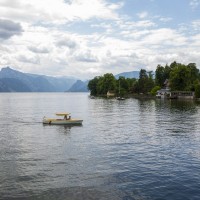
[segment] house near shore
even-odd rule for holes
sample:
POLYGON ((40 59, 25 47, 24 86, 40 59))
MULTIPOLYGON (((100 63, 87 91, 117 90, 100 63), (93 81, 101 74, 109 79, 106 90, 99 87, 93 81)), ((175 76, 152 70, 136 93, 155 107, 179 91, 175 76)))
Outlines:
POLYGON ((191 100, 195 99, 195 93, 192 91, 171 91, 170 94, 170 98, 173 99, 191 99, 191 100))
POLYGON ((188 99, 192 100, 195 99, 195 93, 192 91, 170 91, 170 89, 168 88, 164 89, 162 89, 157 91, 157 93, 156 97, 158 98, 165 99, 165 98, 172 99, 188 99))
POLYGON ((115 96, 115 92, 113 91, 108 91, 107 93, 107 97, 114 97, 115 96))
POLYGON ((167 78, 163 84, 163 88, 157 91, 157 93, 156 97, 158 98, 165 99, 163 98, 168 98, 170 95, 169 81, 167 78))
POLYGON ((157 93, 156 97, 158 98, 165 99, 165 98, 172 99, 195 99, 195 93, 192 91, 170 91, 172 90, 168 87, 170 86, 169 81, 170 80, 166 79, 163 85, 165 87, 157 91, 157 93))
POLYGON ((163 98, 168 98, 170 96, 170 92, 171 93, 169 88, 164 88, 159 90, 158 89, 156 97, 158 98, 165 99, 163 98))

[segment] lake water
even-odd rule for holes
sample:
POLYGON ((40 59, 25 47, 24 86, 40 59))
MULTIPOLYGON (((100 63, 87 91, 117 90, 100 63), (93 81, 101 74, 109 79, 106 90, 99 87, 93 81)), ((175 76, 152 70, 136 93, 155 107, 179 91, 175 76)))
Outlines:
POLYGON ((183 101, 139 100, 131 98, 124 101, 118 101, 114 99, 90 99, 87 93, 0 93, 0 199, 22 199, 61 200, 66 199, 73 200, 86 199, 116 200, 120 199, 127 200, 200 200, 200 105, 190 101, 183 101), (73 118, 80 118, 84 120, 82 126, 69 127, 65 126, 45 125, 41 124, 43 116, 54 117, 55 112, 71 112, 73 118))

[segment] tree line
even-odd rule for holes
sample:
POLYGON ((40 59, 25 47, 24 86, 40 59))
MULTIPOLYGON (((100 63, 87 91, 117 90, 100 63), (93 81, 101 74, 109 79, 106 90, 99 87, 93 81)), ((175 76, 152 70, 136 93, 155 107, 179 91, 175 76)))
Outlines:
POLYGON ((148 94, 155 95, 158 89, 169 86, 172 91, 194 91, 197 98, 200 98, 200 73, 195 63, 190 63, 187 65, 175 62, 175 61, 169 65, 166 64, 165 66, 158 65, 154 74, 152 71, 146 71, 145 69, 141 69, 139 75, 139 79, 131 78, 119 77, 117 80, 112 73, 107 73, 102 76, 98 76, 89 81, 88 85, 88 89, 90 90, 91 95, 98 96, 102 96, 106 95, 108 91, 115 93, 117 95, 121 94, 119 95, 123 96, 131 94, 148 94))

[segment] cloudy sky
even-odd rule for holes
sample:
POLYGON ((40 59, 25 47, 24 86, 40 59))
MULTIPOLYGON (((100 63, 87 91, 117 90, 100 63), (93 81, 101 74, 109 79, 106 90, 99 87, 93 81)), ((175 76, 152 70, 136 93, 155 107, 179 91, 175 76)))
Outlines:
POLYGON ((155 70, 158 64, 169 64, 174 61, 180 62, 186 64, 194 61, 200 69, 200 0, 0 0, 0 68, 10 66, 15 69, 25 72, 57 76, 74 76, 82 79, 86 79, 109 72, 115 74, 122 72, 138 70, 142 68, 149 70, 155 70))

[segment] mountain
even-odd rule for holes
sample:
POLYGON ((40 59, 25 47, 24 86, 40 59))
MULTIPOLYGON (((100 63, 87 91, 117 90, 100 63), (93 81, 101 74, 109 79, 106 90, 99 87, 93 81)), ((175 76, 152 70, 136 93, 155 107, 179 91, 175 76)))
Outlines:
POLYGON ((88 92, 88 87, 87 89, 88 81, 82 82, 84 81, 78 80, 77 80, 68 91, 69 92, 88 92))
POLYGON ((139 73, 141 72, 137 71, 133 71, 129 72, 125 72, 115 75, 116 80, 117 79, 121 76, 125 77, 126 78, 134 78, 138 79, 139 77, 139 73))
POLYGON ((4 78, 0 79, 0 92, 17 92, 15 91, 20 92, 30 92, 31 90, 28 86, 21 81, 17 79, 13 78, 4 78))
MULTIPOLYGON (((80 80, 77 80, 72 86, 69 90, 66 91, 71 92, 87 92, 89 91, 87 87, 89 81, 86 81, 84 82, 80 80)), ((134 78, 138 79, 139 77, 139 73, 141 72, 137 71, 133 71, 129 72, 125 72, 115 75, 116 80, 117 79, 121 76, 125 77, 126 78, 134 78)))
MULTIPOLYGON (((55 91, 55 88, 45 79, 39 76, 35 76, 35 77, 29 75, 25 73, 20 72, 12 69, 9 67, 5 67, 7 68, 2 68, 0 74, 0 79, 5 79, 3 78, 9 79, 14 82, 15 79, 15 81, 17 80, 25 85, 30 89, 26 92, 30 91, 33 92, 50 92, 55 91)), ((13 87, 9 90, 18 92, 20 91, 16 88, 13 88, 13 87)), ((10 87, 12 86, 11 84, 10 87)))
POLYGON ((32 77, 36 77, 34 78, 40 77, 48 81, 52 86, 55 90, 57 92, 62 92, 67 90, 75 83, 77 79, 69 77, 54 77, 42 75, 28 74, 26 74, 32 77))
MULTIPOLYGON (((20 72, 9 67, 6 67, 1 69, 0 74, 0 92, 65 92, 63 91, 72 92, 88 92, 88 87, 87 89, 88 81, 83 81, 70 77, 54 77, 42 75, 32 74, 20 72)), ((139 71, 133 71, 129 72, 125 72, 115 75, 116 80, 117 79, 121 76, 123 76, 126 78, 139 78, 139 71)))
POLYGON ((0 93, 1 91, 8 92, 63 92, 69 89, 76 81, 76 79, 64 77, 59 78, 57 77, 53 77, 41 75, 32 74, 24 73, 18 71, 10 68, 11 67, 6 67, 1 69, 0 74, 0 93))

